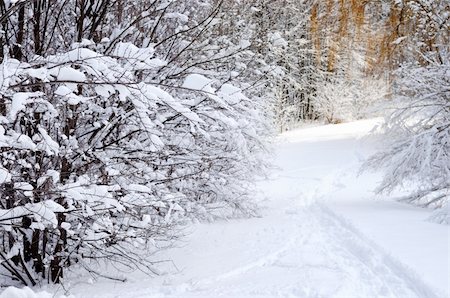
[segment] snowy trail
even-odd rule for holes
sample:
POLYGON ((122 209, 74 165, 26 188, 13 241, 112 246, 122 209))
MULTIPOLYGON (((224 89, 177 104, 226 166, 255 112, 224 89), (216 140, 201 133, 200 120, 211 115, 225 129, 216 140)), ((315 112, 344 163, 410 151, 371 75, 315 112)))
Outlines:
POLYGON ((448 279, 448 252, 449 228, 427 223, 415 213, 411 213, 417 226, 406 227, 406 245, 417 245, 416 241, 430 241, 429 246, 414 250, 406 255, 414 259, 420 258, 427 259, 428 268, 392 252, 398 248, 405 249, 402 245, 390 246, 393 238, 388 226, 382 233, 392 238, 372 237, 373 227, 381 225, 380 220, 397 225, 392 231, 402 226, 401 218, 394 220, 398 216, 410 215, 408 207, 390 202, 369 201, 370 189, 377 177, 368 175, 364 181, 354 178, 364 151, 358 137, 364 135, 375 125, 376 121, 365 121, 352 124, 313 128, 295 131, 284 135, 278 146, 278 156, 276 162, 279 167, 269 180, 261 182, 261 190, 266 198, 260 219, 256 218, 196 225, 184 246, 168 250, 166 257, 172 258, 181 272, 152 278, 139 274, 130 274, 128 283, 114 283, 110 281, 100 281, 91 286, 85 283, 68 285, 71 293, 78 297, 243 297, 360 298, 366 297, 405 298, 444 298, 448 279), (360 220, 361 211, 366 222, 360 220), (428 239, 420 239, 427 235, 433 235, 428 239), (364 213, 365 208, 371 211, 364 213))
POLYGON ((215 227, 207 233, 193 235, 203 239, 194 238, 198 245, 201 241, 204 254, 198 253, 195 247, 181 252, 179 263, 184 262, 188 267, 178 276, 166 278, 162 284, 155 280, 148 280, 148 283, 136 280, 128 285, 117 284, 94 295, 88 287, 76 292, 82 297, 246 297, 301 297, 308 298, 327 297, 331 298, 372 297, 400 298, 439 297, 422 282, 363 237, 356 233, 344 222, 325 207, 318 204, 307 206, 297 206, 287 205, 271 216, 265 217, 263 224, 260 219, 233 224, 232 228, 225 225, 215 227), (234 243, 222 242, 225 247, 218 247, 214 235, 218 235, 230 240, 236 232, 236 228, 240 229, 237 237, 241 240, 234 243), (245 229, 246 225, 256 224, 256 228, 245 229), (214 256, 208 254, 216 247, 214 256), (279 217, 285 218, 280 222, 279 217), (223 264, 224 260, 228 265, 223 264))
MULTIPOLYGON (((395 298, 438 297, 421 282, 406 271, 399 270, 391 264, 387 255, 373 248, 373 244, 362 238, 347 228, 333 216, 329 214, 320 207, 316 205, 309 207, 304 207, 297 210, 285 210, 291 218, 289 230, 297 232, 288 239, 284 239, 284 245, 278 250, 271 252, 252 262, 215 277, 200 281, 187 292, 178 294, 186 297, 195 296, 214 297, 341 297, 391 297, 395 298)), ((172 296, 178 296, 175 292, 172 296)))

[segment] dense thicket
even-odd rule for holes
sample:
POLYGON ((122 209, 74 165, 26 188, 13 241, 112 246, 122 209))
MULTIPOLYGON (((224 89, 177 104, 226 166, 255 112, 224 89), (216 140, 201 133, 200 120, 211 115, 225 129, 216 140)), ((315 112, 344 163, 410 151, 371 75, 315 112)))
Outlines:
MULTIPOLYGON (((252 214, 254 208, 249 198, 252 176, 263 171, 264 138, 270 131, 266 124, 270 117, 263 108, 266 104, 258 83, 265 74, 254 72, 259 61, 249 49, 252 31, 238 30, 232 12, 238 13, 237 6, 223 1, 95 1, 94 0, 0 1, 1 24, 0 157, 0 238, 3 273, 25 284, 35 284, 41 280, 61 282, 65 269, 74 265, 85 268, 95 275, 95 262, 106 260, 124 266, 152 271, 152 261, 147 255, 170 244, 178 235, 176 226, 188 218, 208 219, 217 216, 252 214), (254 87, 244 95, 243 89, 254 87)), ((249 25, 250 19, 240 26, 249 25)))

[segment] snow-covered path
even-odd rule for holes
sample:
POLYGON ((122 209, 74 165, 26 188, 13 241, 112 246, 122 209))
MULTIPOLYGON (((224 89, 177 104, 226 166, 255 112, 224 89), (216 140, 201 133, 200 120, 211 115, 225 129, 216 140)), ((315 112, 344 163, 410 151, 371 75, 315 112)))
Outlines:
POLYGON ((399 298, 440 297, 413 274, 362 236, 324 206, 317 204, 296 207, 287 204, 275 213, 263 218, 199 227, 191 237, 191 242, 188 246, 178 249, 176 260, 177 266, 186 266, 179 275, 151 279, 138 275, 126 284, 105 281, 100 283, 95 291, 90 287, 77 285, 71 292, 80 297, 257 297, 330 297, 386 297, 399 298))
MULTIPOLYGON (((391 297, 395 298, 438 297, 419 280, 384 253, 375 248, 373 243, 356 233, 337 217, 324 207, 315 204, 307 207, 292 208, 292 206, 281 209, 263 224, 254 221, 259 228, 241 232, 240 244, 230 245, 228 253, 224 255, 222 249, 216 250, 216 258, 224 257, 230 259, 236 256, 238 260, 243 253, 248 255, 238 262, 230 260, 234 264, 225 270, 197 280, 193 280, 167 295, 173 297, 331 297, 391 297)), ((203 268, 223 262, 219 260, 206 262, 203 268)), ((228 236, 226 230, 217 231, 219 235, 228 236)), ((149 294, 144 290, 141 297, 145 297, 149 294)), ((229 246, 228 241, 223 241, 223 246, 229 246)))
POLYGON ((447 297, 449 282, 449 227, 425 222, 430 212, 388 201, 375 200, 371 191, 379 177, 374 174, 366 174, 357 179, 356 174, 363 156, 372 150, 370 141, 358 139, 367 133, 377 122, 373 120, 348 124, 304 129, 287 133, 282 136, 278 145, 276 162, 278 166, 269 180, 260 182, 264 208, 259 218, 196 225, 186 240, 186 244, 166 252, 178 267, 179 273, 150 278, 141 274, 130 274, 128 283, 116 283, 109 281, 100 281, 92 285, 82 282, 65 286, 77 297, 322 297, 327 298, 340 297, 344 298, 363 297, 422 298, 447 297))

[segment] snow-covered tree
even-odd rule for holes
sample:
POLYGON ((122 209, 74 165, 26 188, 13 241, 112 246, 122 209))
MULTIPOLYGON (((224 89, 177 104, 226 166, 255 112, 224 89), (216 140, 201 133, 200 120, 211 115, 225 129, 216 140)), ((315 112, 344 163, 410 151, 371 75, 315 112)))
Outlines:
POLYGON ((264 62, 261 68, 267 76, 268 88, 274 101, 274 109, 276 124, 281 131, 288 129, 299 121, 315 119, 316 115, 313 105, 313 99, 319 74, 318 70, 315 66, 315 54, 309 34, 309 16, 312 1, 294 1, 288 0, 270 1, 255 1, 252 8, 251 23, 253 30, 253 38, 252 49, 264 62))

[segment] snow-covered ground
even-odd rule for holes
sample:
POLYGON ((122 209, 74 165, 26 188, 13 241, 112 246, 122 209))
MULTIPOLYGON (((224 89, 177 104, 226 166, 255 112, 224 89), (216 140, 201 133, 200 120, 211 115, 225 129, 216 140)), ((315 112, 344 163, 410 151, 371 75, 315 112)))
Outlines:
MULTIPOLYGON (((391 197, 374 195, 373 191, 381 177, 380 173, 376 174, 364 173, 357 175, 365 158, 376 150, 377 139, 366 136, 381 119, 374 119, 344 124, 318 127, 288 132, 282 136, 284 142, 279 146, 277 163, 282 170, 274 183, 267 188, 273 198, 277 190, 286 189, 289 196, 317 203, 340 220, 344 226, 372 242, 374 247, 384 252, 391 266, 397 267, 397 272, 416 280, 415 285, 422 284, 434 290, 438 296, 450 297, 450 229, 448 225, 438 225, 427 221, 433 212, 392 201, 391 197), (290 183, 289 180, 302 181, 297 183, 290 183), (296 185, 296 189, 292 190, 292 185, 296 185)), ((432 296, 423 294, 419 297, 430 297, 432 296)))
MULTIPOLYGON (((380 175, 367 173, 357 176, 362 160, 374 150, 375 142, 369 138, 362 138, 381 120, 375 119, 344 124, 306 128, 286 133, 278 138, 276 164, 270 179, 260 182, 262 205, 261 217, 209 224, 199 224, 191 228, 183 244, 164 253, 160 258, 171 258, 179 271, 152 278, 140 273, 127 274, 129 281, 125 283, 101 280, 91 284, 85 276, 76 281, 66 282, 65 287, 73 297, 274 297, 340 297, 344 298, 359 297, 425 298, 450 297, 449 261, 450 227, 431 223, 426 220, 431 212, 395 202, 372 192, 380 175)), ((64 290, 60 288, 57 293, 63 294, 64 290)))

